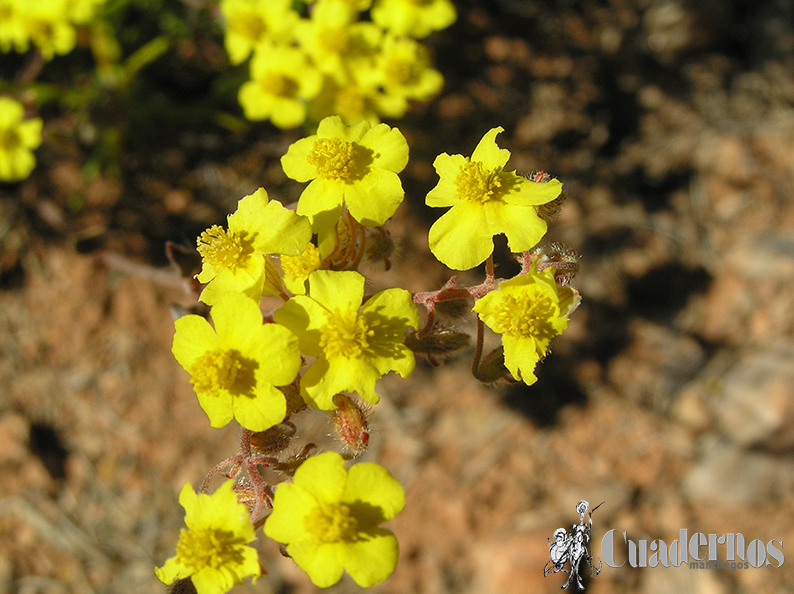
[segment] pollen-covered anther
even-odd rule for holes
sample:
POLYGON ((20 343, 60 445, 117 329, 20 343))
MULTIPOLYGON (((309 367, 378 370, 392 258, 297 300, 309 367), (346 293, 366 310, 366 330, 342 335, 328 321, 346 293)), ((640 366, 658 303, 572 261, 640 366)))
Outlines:
POLYGON ((234 269, 237 265, 244 252, 244 248, 243 244, 238 237, 228 232, 218 225, 214 225, 202 233, 198 239, 198 244, 197 249, 203 260, 217 270, 225 268, 234 269))
POLYGON ((550 340, 558 333, 549 321, 559 316, 559 308, 548 296, 537 294, 506 294, 495 310, 493 328, 498 333, 512 336, 531 337, 550 340))
POLYGON ((370 435, 367 415, 363 407, 347 395, 339 393, 333 399, 333 403, 338 407, 333 412, 332 423, 336 434, 349 453, 350 458, 358 457, 367 449, 370 435))
POLYGON ((352 514, 349 506, 343 503, 334 503, 330 504, 321 504, 305 517, 306 528, 320 543, 332 543, 353 540, 357 534, 358 521, 352 514))
POLYGON ((233 532, 219 529, 187 530, 182 529, 176 548, 177 556, 185 566, 197 572, 206 567, 220 569, 228 565, 239 564, 243 563, 242 548, 247 541, 233 532))
POLYGON ((349 181, 354 177, 354 147, 352 143, 336 138, 318 138, 314 143, 313 147, 308 156, 308 160, 317 170, 318 176, 327 179, 337 181, 349 181))
POLYGON ((485 169, 482 163, 469 161, 462 168, 455 181, 458 193, 462 197, 469 201, 482 203, 487 202, 493 198, 501 189, 502 184, 500 179, 498 171, 489 171, 485 169))
POLYGON ((320 346, 328 359, 332 359, 337 357, 352 358, 358 357, 369 348, 369 338, 373 337, 375 333, 370 329, 365 318, 356 312, 342 312, 336 311, 329 314, 326 325, 321 330, 320 346))
POLYGON ((191 372, 191 382, 195 387, 196 391, 216 394, 222 390, 229 390, 234 384, 243 365, 242 355, 237 351, 229 349, 217 349, 201 355, 196 361, 191 372))

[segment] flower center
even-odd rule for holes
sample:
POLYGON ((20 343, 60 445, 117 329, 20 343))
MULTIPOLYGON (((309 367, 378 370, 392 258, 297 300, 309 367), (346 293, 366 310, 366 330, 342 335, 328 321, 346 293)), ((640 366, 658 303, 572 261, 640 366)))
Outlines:
POLYGON ((226 28, 231 32, 255 42, 263 39, 268 30, 267 24, 262 16, 253 12, 249 12, 229 21, 226 28))
POLYGON ((323 543, 333 543, 354 540, 358 529, 358 520, 352 515, 349 505, 340 504, 321 504, 305 517, 305 527, 317 540, 323 543))
POLYGON ((225 231, 222 227, 215 225, 204 231, 198 239, 198 251, 204 261, 217 271, 228 268, 234 272, 244 258, 253 253, 250 240, 247 240, 244 234, 237 234, 225 231))
POLYGON ((296 96, 299 87, 297 82, 294 79, 275 72, 269 72, 259 79, 259 84, 265 93, 281 97, 292 98, 296 96))
POLYGON ((499 177, 500 171, 487 171, 480 162, 474 162, 468 161, 461 170, 458 175, 455 182, 457 189, 459 195, 469 201, 484 203, 489 201, 495 197, 501 192, 502 187, 502 183, 499 177))
POLYGON ((311 242, 300 256, 281 256, 281 262, 282 268, 286 276, 295 279, 307 278, 310 273, 319 268, 321 263, 318 249, 311 242))
POLYGON ((192 531, 182 529, 176 548, 177 559, 190 569, 192 575, 207 567, 217 569, 237 565, 241 565, 244 561, 243 547, 246 543, 244 538, 235 536, 233 532, 219 529, 208 529, 192 531))
POLYGON ((350 40, 350 35, 345 27, 339 28, 323 28, 318 35, 320 47, 325 51, 332 54, 343 54, 348 48, 350 40))
POLYGON ((368 338, 375 334, 369 327, 364 317, 356 312, 342 313, 335 311, 329 315, 327 323, 321 330, 320 346, 328 359, 339 357, 352 358, 359 357, 369 346, 368 338))
POLYGON ((197 393, 207 393, 216 395, 223 391, 230 391, 234 389, 243 392, 249 391, 254 382, 253 370, 256 366, 256 362, 244 358, 239 351, 232 349, 216 349, 205 353, 196 360, 191 370, 191 381, 197 393))
POLYGON ((15 129, 5 129, 0 131, 0 148, 11 151, 22 145, 21 139, 18 133, 15 129))
POLYGON ((505 294, 496 306, 493 315, 494 323, 492 327, 498 333, 508 335, 549 341, 563 331, 554 327, 552 321, 560 317, 559 307, 547 296, 534 292, 529 293, 505 294))
POLYGON ((370 150, 356 143, 348 142, 338 138, 317 138, 308 156, 308 162, 316 168, 319 177, 330 180, 351 183, 362 178, 366 173, 372 158, 370 150))
POLYGON ((387 79, 387 80, 392 81, 399 85, 406 85, 416 79, 415 70, 412 63, 408 60, 396 58, 392 58, 385 64, 384 69, 387 79))

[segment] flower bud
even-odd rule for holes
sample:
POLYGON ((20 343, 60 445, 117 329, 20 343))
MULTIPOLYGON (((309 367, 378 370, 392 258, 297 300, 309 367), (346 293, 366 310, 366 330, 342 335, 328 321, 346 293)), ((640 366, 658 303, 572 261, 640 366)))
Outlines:
POLYGON ((168 591, 169 594, 197 594, 197 591, 190 577, 186 577, 178 580, 169 586, 168 591))
POLYGON ((579 257, 577 253, 563 244, 555 242, 549 245, 536 248, 532 253, 539 256, 539 268, 543 269, 551 267, 555 267, 555 280, 558 285, 563 286, 569 286, 579 270, 579 257))
POLYGON ((238 502, 244 505, 249 509, 249 513, 253 509, 257 502, 257 496, 253 484, 246 479, 245 481, 233 485, 232 489, 236 496, 238 502))
POLYGON ((391 266, 391 262, 390 258, 394 255, 395 249, 395 244, 393 239, 388 231, 382 227, 366 227, 365 230, 366 259, 371 262, 383 262, 386 271, 390 270, 391 266))
POLYGON ((251 434, 250 441, 252 451, 257 455, 273 455, 286 449, 289 445, 291 439, 297 431, 295 427, 291 422, 277 424, 263 432, 256 432, 251 434))
POLYGON ((493 383, 505 378, 509 379, 512 383, 513 379, 508 369, 506 368, 504 360, 504 347, 501 346, 496 349, 481 359, 480 364, 475 375, 478 380, 484 383, 493 383))
MULTIPOLYGON (((567 195, 562 191, 557 198, 547 203, 537 206, 538 216, 548 224, 550 224, 554 221, 561 211, 564 203, 567 199, 567 195)), ((531 180, 540 183, 546 183, 554 179, 549 173, 541 171, 530 174, 528 177, 531 180)))
POLYGON ((359 456, 367 449, 370 435, 366 411, 363 407, 348 396, 340 393, 334 396, 333 403, 338 407, 333 412, 332 420, 334 429, 337 436, 349 453, 349 458, 355 458, 359 456))
POLYGON ((435 326, 427 333, 420 337, 417 337, 417 332, 413 331, 408 334, 405 339, 405 345, 415 353, 426 355, 433 366, 439 365, 438 358, 442 358, 451 354, 468 346, 470 339, 469 335, 443 326, 435 326))

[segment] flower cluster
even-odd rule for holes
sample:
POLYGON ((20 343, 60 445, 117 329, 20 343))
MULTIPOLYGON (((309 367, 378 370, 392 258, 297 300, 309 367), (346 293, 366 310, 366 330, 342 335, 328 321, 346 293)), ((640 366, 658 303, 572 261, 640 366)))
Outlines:
POLYGON ((94 17, 98 9, 107 0, 37 0, 33 2, 25 0, 0 0, 0 51, 5 53, 12 51, 23 53, 27 51, 31 44, 37 48, 45 60, 51 60, 54 56, 68 54, 75 46, 77 37, 76 26, 88 24, 94 17))
POLYGON ((20 181, 28 177, 35 166, 35 159, 33 152, 41 143, 42 120, 38 118, 24 119, 24 108, 19 102, 7 97, 0 97, 0 181, 7 182, 13 182, 20 181))
MULTIPOLYGON (((380 583, 395 570, 399 551, 395 535, 379 525, 395 517, 405 505, 404 491, 388 471, 374 463, 344 465, 367 450, 370 437, 370 412, 380 400, 377 381, 390 371, 407 378, 415 369, 415 354, 425 354, 432 363, 468 345, 469 336, 442 319, 473 312, 477 319, 478 335, 472 370, 475 377, 488 383, 503 379, 534 383, 536 365, 547 355, 551 340, 567 328, 569 316, 579 304, 579 293, 569 285, 577 269, 576 256, 563 246, 537 247, 561 201, 561 183, 542 172, 526 178, 504 169, 511 153, 495 144, 500 127, 487 132, 470 157, 442 154, 434 162, 441 181, 427 196, 427 204, 451 208, 429 230, 430 251, 452 268, 464 271, 486 262, 486 280, 478 286, 460 287, 455 276, 439 290, 412 295, 399 287, 368 293, 359 265, 366 260, 389 264, 391 240, 383 226, 405 198, 399 175, 408 162, 408 144, 398 129, 364 121, 350 127, 337 115, 320 121, 316 134, 294 142, 280 161, 286 176, 307 184, 294 208, 270 199, 263 188, 241 199, 224 226, 214 225, 198 236, 197 247, 201 260, 196 297, 210 308, 207 316, 188 314, 176 320, 172 353, 189 376, 199 403, 214 428, 236 421, 242 427, 239 452, 216 465, 205 477, 200 491, 207 492, 216 474, 231 479, 211 495, 197 495, 186 485, 179 499, 188 513, 175 556, 155 572, 166 584, 189 579, 199 594, 220 594, 249 575, 255 579, 263 572, 251 547, 255 528, 264 525, 264 534, 282 544, 283 550, 320 588, 334 585, 345 572, 363 588, 380 583), (310 412, 328 417, 341 451, 320 453, 314 442, 295 448, 299 419, 310 412), (493 237, 503 232, 521 264, 521 272, 509 280, 494 277, 493 237), (501 346, 484 354, 485 326, 501 337, 501 346), (415 304, 424 304, 428 314, 423 325, 415 304)), ((350 11, 368 3, 338 2, 350 11)), ((231 46, 242 56, 246 47, 239 39, 231 46)), ((288 10, 276 2, 267 4, 269 11, 288 10)), ((381 9, 400 5, 383 1, 381 9)), ((238 0, 235 10, 250 5, 238 0)))
POLYGON ((309 3, 304 12, 298 13, 290 0, 221 0, 221 11, 225 24, 225 45, 231 64, 240 64, 250 58, 250 79, 240 87, 239 99, 248 120, 271 120, 279 128, 294 128, 309 120, 317 122, 329 115, 338 114, 350 125, 364 120, 376 125, 380 116, 399 118, 407 112, 411 100, 425 101, 438 93, 443 85, 443 76, 432 67, 428 48, 418 41, 433 31, 444 29, 456 20, 456 12, 451 0, 372 0, 319 0, 309 3), (371 20, 364 18, 369 9, 371 20))

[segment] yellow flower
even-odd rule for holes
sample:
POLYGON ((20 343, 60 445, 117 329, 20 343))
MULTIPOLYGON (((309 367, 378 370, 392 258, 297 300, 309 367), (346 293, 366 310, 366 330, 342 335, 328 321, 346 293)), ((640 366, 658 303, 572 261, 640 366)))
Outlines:
POLYGON ((202 258, 203 268, 196 278, 202 283, 208 283, 201 294, 200 300, 212 306, 226 292, 241 292, 258 301, 266 287, 269 294, 278 294, 278 288, 267 282, 267 278, 277 278, 277 274, 266 255, 275 253, 293 255, 301 254, 311 238, 310 226, 306 219, 285 208, 277 201, 269 201, 266 190, 260 188, 255 193, 240 200, 236 212, 228 216, 228 231, 216 225, 204 232, 198 239, 198 250, 202 258))
POLYGON ((71 0, 67 4, 68 18, 72 23, 79 24, 87 24, 91 22, 100 6, 104 5, 107 0, 71 0))
POLYGON ((579 303, 578 293, 569 287, 560 287, 555 283, 553 267, 538 273, 536 262, 527 274, 502 282, 497 290, 492 291, 476 302, 473 309, 487 326, 501 335, 504 348, 505 364, 515 379, 530 385, 537 381, 534 371, 536 364, 547 354, 550 341, 565 330, 568 324, 567 317, 579 303))
POLYGON ((319 70, 333 78, 339 85, 345 85, 351 79, 351 74, 370 66, 380 41, 381 29, 369 22, 353 22, 355 15, 351 12, 349 3, 336 0, 319 1, 312 10, 311 19, 302 21, 296 33, 302 48, 310 57, 319 70))
POLYGON ((249 518, 249 513, 245 505, 239 503, 232 489, 232 481, 227 481, 212 494, 196 494, 189 484, 185 484, 178 500, 185 510, 185 524, 189 530, 182 529, 176 548, 176 556, 168 559, 162 567, 154 569, 158 579, 167 585, 181 579, 190 577, 198 594, 223 594, 242 581, 246 576, 253 576, 253 583, 262 574, 256 550, 246 544, 255 540, 254 530, 249 518))
POLYGON ((384 40, 380 53, 376 59, 376 83, 385 89, 385 96, 378 100, 379 113, 392 118, 402 117, 409 108, 408 100, 425 101, 437 94, 442 88, 444 81, 442 74, 431 67, 430 55, 426 47, 417 41, 407 38, 398 38, 390 34, 384 40))
POLYGON ((309 110, 309 119, 313 122, 319 122, 330 116, 339 116, 346 125, 353 126, 365 121, 373 127, 381 123, 378 113, 380 109, 379 103, 383 94, 375 85, 368 82, 374 78, 369 72, 374 70, 374 66, 368 66, 363 69, 355 72, 348 82, 344 84, 339 84, 330 77, 326 77, 321 92, 312 100, 309 110))
POLYGON ((336 222, 345 203, 354 218, 364 226, 380 226, 392 215, 403 199, 404 193, 398 173, 404 169, 408 160, 408 145, 400 131, 385 124, 379 124, 373 127, 366 121, 349 128, 344 125, 340 116, 327 117, 320 123, 316 134, 293 143, 280 161, 287 176, 300 182, 312 180, 299 199, 297 212, 308 217, 315 232, 331 227, 336 222))
POLYGON ((238 97, 246 117, 251 120, 271 120, 278 128, 287 129, 299 126, 305 121, 307 112, 306 101, 316 96, 320 91, 322 83, 322 75, 316 68, 310 65, 304 52, 299 49, 285 46, 273 46, 259 50, 251 61, 251 80, 241 86, 238 97))
POLYGON ((284 283, 287 289, 294 294, 305 294, 306 291, 305 284, 312 272, 320 268, 321 264, 321 258, 320 251, 313 243, 309 243, 303 253, 298 256, 281 256, 281 264, 284 275, 284 283))
POLYGON ((342 391, 356 391, 364 399, 373 404, 378 402, 379 397, 375 392, 375 381, 390 371, 395 371, 405 378, 413 372, 415 361, 413 353, 403 344, 405 331, 410 327, 418 327, 419 319, 409 291, 396 288, 388 289, 374 295, 361 307, 365 281, 363 276, 353 271, 341 272, 318 270, 310 274, 308 296, 299 295, 292 298, 275 312, 275 321, 293 331, 299 338, 302 352, 317 359, 309 367, 300 380, 301 393, 310 404, 322 410, 334 410, 333 396, 342 391))
POLYGON ((536 245, 547 231, 547 225, 537 214, 536 206, 548 203, 559 196, 563 185, 556 178, 546 183, 534 182, 504 170, 511 153, 496 146, 495 136, 504 129, 500 127, 490 130, 480 141, 471 158, 443 153, 435 159, 434 166, 440 178, 439 184, 427 194, 426 203, 432 207, 453 207, 434 223, 429 232, 429 247, 436 258, 454 270, 466 270, 476 267, 487 259, 493 251, 493 235, 504 233, 513 252, 527 251, 536 245))
POLYGON ((245 428, 256 432, 265 430, 282 421, 287 413, 284 394, 275 387, 289 385, 298 373, 301 361, 297 338, 284 327, 271 323, 263 325, 263 317, 257 303, 242 295, 231 293, 223 296, 211 310, 214 330, 202 316, 190 315, 179 318, 175 323, 176 330, 172 350, 177 361, 189 374, 200 405, 207 415, 213 428, 225 426, 234 418, 245 428))
POLYGON ((23 121, 24 109, 20 103, 8 97, 0 97, 0 181, 9 182, 20 181, 28 177, 35 166, 35 158, 32 151, 40 145, 43 122, 40 118, 33 118, 23 121))
POLYGON ((403 509, 405 501, 403 489, 385 468, 373 463, 358 464, 345 471, 344 461, 338 453, 329 452, 312 457, 301 465, 296 472, 293 483, 280 483, 276 489, 272 512, 265 524, 264 531, 267 536, 286 545, 287 552, 301 569, 307 573, 314 584, 320 587, 329 587, 338 582, 345 569, 359 586, 370 587, 382 582, 394 572, 398 558, 398 544, 394 534, 378 525, 395 517, 403 509))
POLYGON ((13 50, 20 53, 26 52, 29 46, 29 36, 23 18, 23 7, 19 0, 0 0, 0 51, 5 53, 13 50))
POLYGON ((224 42, 231 64, 240 64, 259 46, 267 42, 274 43, 289 43, 292 38, 299 16, 291 7, 291 0, 221 0, 220 9, 226 24, 224 42))
POLYGON ((416 38, 424 38, 432 32, 444 29, 455 22, 457 14, 453 3, 449 0, 377 0, 371 11, 373 21, 380 26, 398 36, 408 36, 416 38))
POLYGON ((22 14, 24 25, 32 42, 39 48, 42 56, 45 60, 51 60, 55 54, 62 55, 68 53, 75 47, 76 39, 76 31, 68 19, 67 0, 37 0, 26 4, 22 14))

